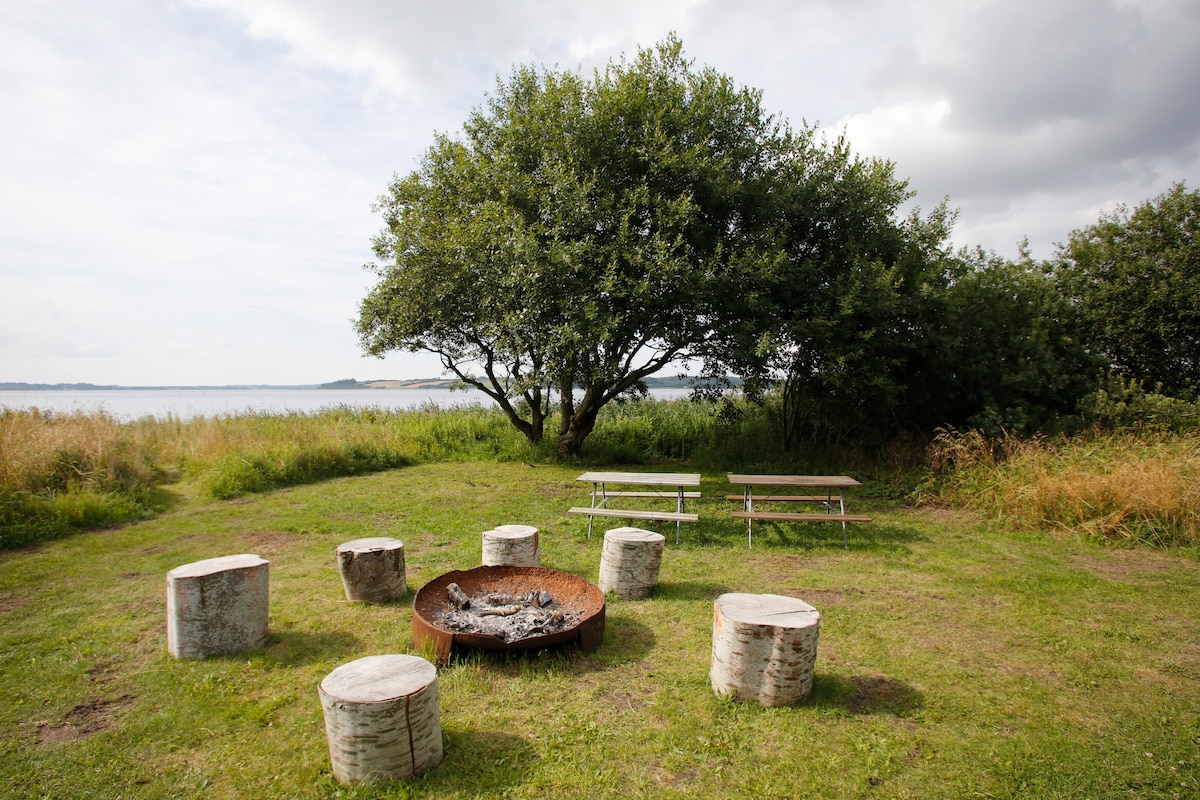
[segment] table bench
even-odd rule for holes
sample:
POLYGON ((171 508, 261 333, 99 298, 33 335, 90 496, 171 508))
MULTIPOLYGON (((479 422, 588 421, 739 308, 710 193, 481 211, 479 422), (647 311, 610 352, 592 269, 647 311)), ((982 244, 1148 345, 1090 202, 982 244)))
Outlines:
POLYGON ((732 516, 737 519, 746 519, 748 529, 748 546, 752 547, 752 528, 754 520, 768 521, 825 522, 840 522, 842 526, 844 547, 848 547, 848 522, 870 522, 871 518, 867 516, 846 514, 842 489, 862 485, 858 481, 846 476, 762 475, 728 474, 730 485, 743 486, 742 495, 731 494, 726 496, 726 500, 741 501, 743 510, 734 512, 732 516), (780 503, 795 502, 814 503, 823 506, 824 512, 802 513, 756 510, 755 501, 762 503, 780 503), (825 489, 824 494, 779 494, 754 496, 753 487, 825 489))
POLYGON ((576 481, 592 483, 591 502, 590 507, 571 507, 567 513, 589 516, 587 537, 590 541, 594 519, 596 516, 640 520, 650 520, 676 523, 676 544, 680 539, 680 527, 683 522, 698 522, 698 514, 684 512, 684 499, 698 499, 702 494, 698 491, 685 491, 691 487, 699 487, 701 475, 697 474, 673 473, 593 472, 586 472, 578 477, 576 481), (674 499, 674 511, 662 510, 640 510, 613 508, 606 506, 610 498, 674 499), (608 484, 631 486, 658 486, 667 488, 652 490, 608 490, 608 484))

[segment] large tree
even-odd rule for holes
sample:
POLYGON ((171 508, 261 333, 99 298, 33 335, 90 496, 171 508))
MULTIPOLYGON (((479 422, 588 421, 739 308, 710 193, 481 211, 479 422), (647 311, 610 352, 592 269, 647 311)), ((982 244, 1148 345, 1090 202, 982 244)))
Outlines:
POLYGON ((774 229, 772 258, 752 264, 742 280, 755 289, 725 324, 719 325, 704 351, 708 370, 714 376, 730 371, 745 378, 745 390, 752 398, 772 388, 781 395, 781 441, 787 450, 804 441, 832 442, 894 432, 917 410, 928 410, 929 353, 939 350, 929 337, 941 315, 935 301, 942 296, 947 279, 942 264, 949 214, 942 205, 925 218, 916 213, 904 218, 898 210, 912 195, 889 161, 856 157, 843 137, 811 150, 786 165, 790 177, 773 196, 769 207, 774 229))
POLYGON ((1063 291, 1073 300, 1085 343, 1118 373, 1151 386, 1160 385, 1165 393, 1190 397, 1200 391, 1200 245, 1200 191, 1188 192, 1181 182, 1166 193, 1129 211, 1125 206, 1104 216, 1094 225, 1073 232, 1067 244, 1060 248, 1055 266, 1063 291))
POLYGON ((629 61, 614 62, 587 81, 575 73, 518 68, 468 120, 460 137, 438 136, 416 171, 394 181, 377 203, 387 225, 375 240, 377 283, 362 302, 357 327, 365 350, 378 356, 395 349, 438 353, 446 370, 489 395, 532 442, 540 439, 555 396, 560 407, 559 452, 577 453, 604 405, 672 362, 684 360, 710 330, 715 292, 730 264, 753 246, 760 195, 772 190, 779 155, 793 146, 794 136, 762 110, 759 94, 710 69, 696 69, 673 38, 629 61))

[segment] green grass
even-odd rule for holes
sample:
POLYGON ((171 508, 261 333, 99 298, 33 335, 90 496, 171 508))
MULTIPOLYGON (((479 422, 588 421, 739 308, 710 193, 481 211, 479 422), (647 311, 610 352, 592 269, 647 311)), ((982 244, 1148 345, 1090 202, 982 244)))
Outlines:
POLYGON ((416 780, 368 790, 340 788, 331 775, 316 686, 337 665, 371 654, 412 652, 411 598, 386 607, 346 603, 333 555, 339 543, 362 536, 391 535, 405 541, 410 592, 447 570, 479 564, 481 532, 504 522, 533 524, 542 530, 543 564, 596 580, 601 536, 585 541, 586 520, 564 513, 586 499, 578 467, 468 461, 424 464, 217 502, 192 483, 179 484, 172 509, 154 519, 0 554, 0 797, 403 798, 738 798, 1167 798, 1200 796, 1200 580, 1192 551, 1101 548, 1075 536, 1048 535, 955 512, 888 506, 872 484, 851 499, 852 512, 869 512, 876 522, 852 526, 846 551, 837 525, 756 525, 754 550, 747 549, 744 527, 729 517, 723 471, 705 472, 700 524, 685 525, 680 546, 670 530, 657 592, 644 602, 609 600, 604 644, 592 655, 569 648, 539 654, 461 657, 438 672, 446 761, 416 780), (814 695, 800 706, 772 710, 718 699, 708 685, 713 599, 728 590, 800 596, 822 612, 814 695), (166 653, 165 572, 190 561, 247 551, 270 559, 270 638, 266 648, 234 658, 179 662, 166 653))

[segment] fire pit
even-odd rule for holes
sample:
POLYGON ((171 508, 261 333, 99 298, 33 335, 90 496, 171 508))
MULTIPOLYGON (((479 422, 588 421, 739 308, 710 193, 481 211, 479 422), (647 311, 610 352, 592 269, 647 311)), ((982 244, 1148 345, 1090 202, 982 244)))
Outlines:
POLYGON ((547 568, 503 565, 477 567, 469 570, 448 572, 430 581, 416 593, 413 605, 413 632, 415 645, 419 648, 430 646, 440 664, 447 662, 452 647, 506 650, 541 648, 577 640, 582 650, 590 652, 599 648, 606 620, 604 598, 598 587, 575 575, 547 568))

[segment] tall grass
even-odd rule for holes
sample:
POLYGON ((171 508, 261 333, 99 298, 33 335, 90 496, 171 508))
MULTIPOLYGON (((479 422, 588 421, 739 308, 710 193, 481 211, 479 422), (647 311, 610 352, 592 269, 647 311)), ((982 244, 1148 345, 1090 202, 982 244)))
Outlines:
MULTIPOLYGON (((327 479, 432 462, 546 462, 552 460, 556 419, 547 420, 547 441, 534 447, 495 409, 472 406, 447 409, 432 406, 404 411, 333 408, 314 413, 224 415, 190 420, 147 418, 124 424, 105 414, 0 411, 0 550, 83 529, 102 527, 147 516, 162 508, 166 497, 159 487, 176 479, 217 500, 327 479)), ((978 432, 941 434, 927 454, 923 443, 901 443, 890 450, 870 453, 805 449, 790 453, 782 451, 772 405, 755 406, 736 399, 715 403, 646 400, 606 406, 579 459, 586 463, 635 464, 689 463, 695 469, 851 474, 867 483, 862 494, 893 501, 907 494, 927 470, 929 477, 919 490, 928 498, 1035 527, 1076 531, 1108 541, 1200 545, 1200 434, 1146 430, 1050 439, 987 438, 978 432)))
POLYGON ((718 406, 713 403, 677 399, 661 401, 635 401, 609 404, 602 409, 596 428, 585 443, 584 451, 588 459, 613 464, 634 464, 652 461, 679 461, 689 459, 711 447, 716 434, 718 406))
POLYGON ((143 517, 161 506, 164 496, 155 487, 178 478, 191 482, 208 496, 223 499, 336 477, 365 474, 427 461, 513 461, 545 458, 550 450, 531 447, 497 410, 468 406, 446 409, 429 406, 398 412, 338 407, 311 413, 221 415, 188 420, 148 417, 124 424, 104 412, 60 414, 30 410, 4 410, 0 416, 0 549, 15 547, 78 530, 106 526, 143 517))
POLYGON ((78 413, 60 414, 35 410, 21 411, 0 410, 0 548, 9 548, 81 528, 106 526, 142 517, 157 506, 155 487, 162 479, 154 436, 147 437, 145 428, 121 424, 105 413, 78 413))
POLYGON ((937 477, 935 495, 941 500, 1030 527, 1075 531, 1111 542, 1200 546, 1200 437, 1194 434, 1144 433, 1087 434, 1071 438, 1024 439, 1008 436, 991 440, 977 432, 945 432, 936 439, 932 457, 933 474, 937 477))

